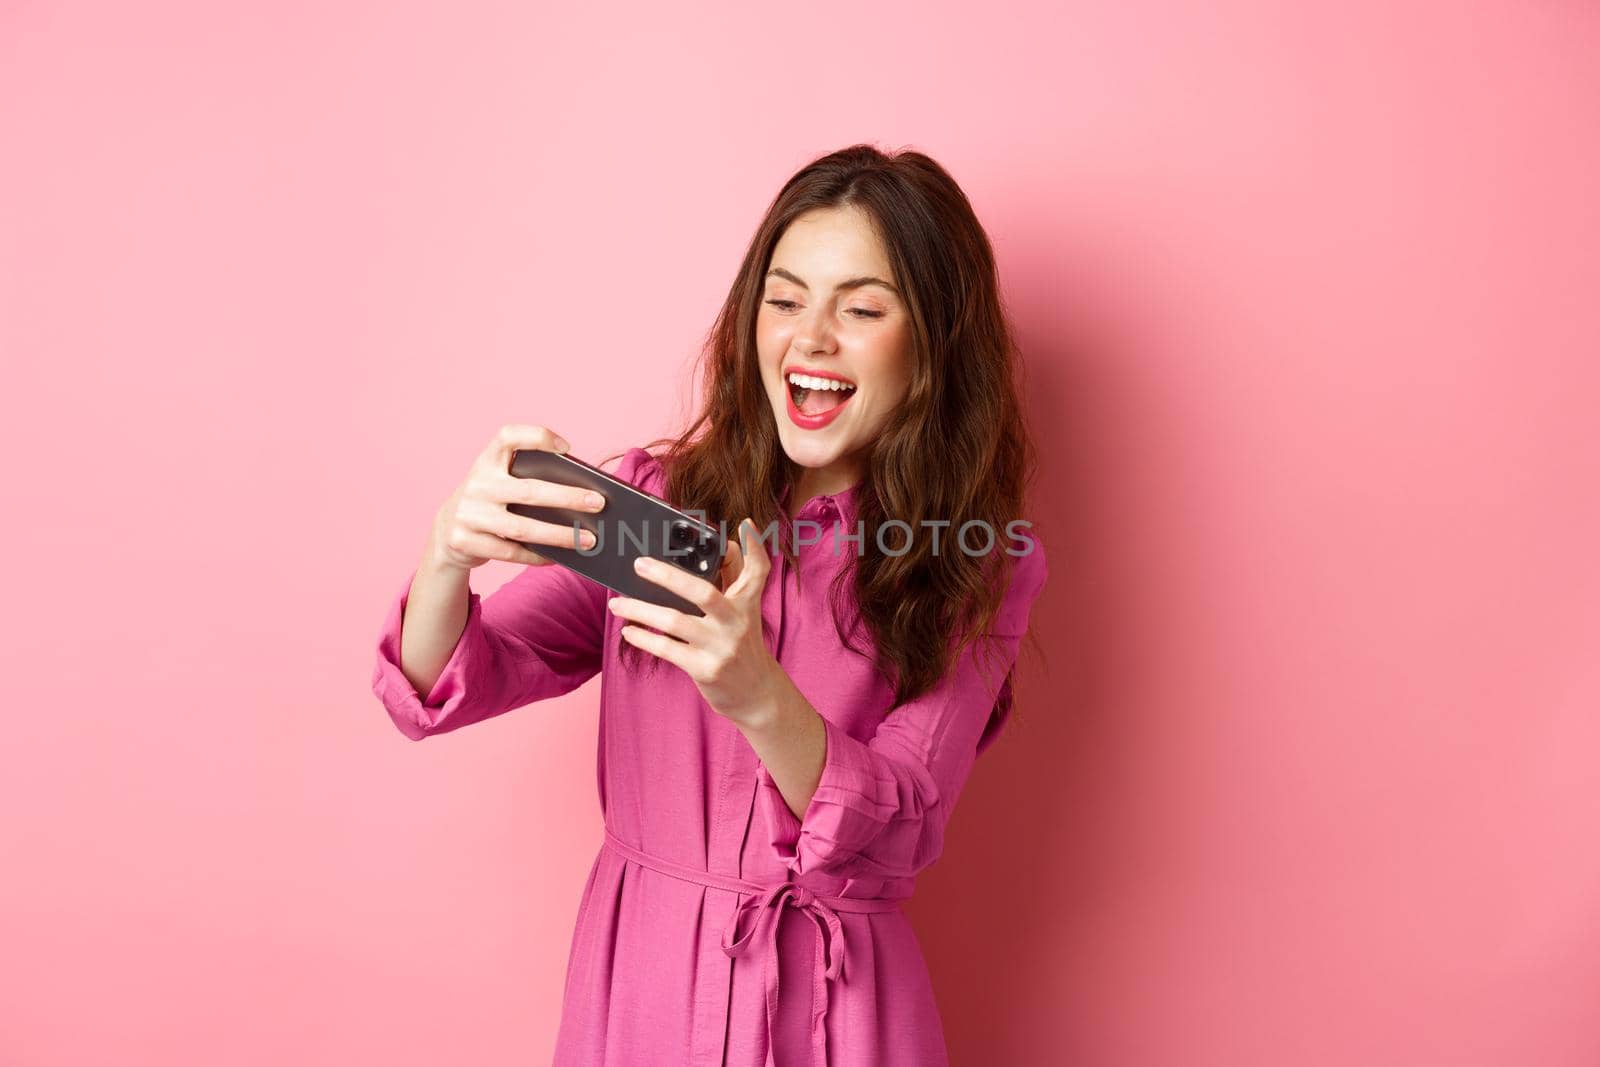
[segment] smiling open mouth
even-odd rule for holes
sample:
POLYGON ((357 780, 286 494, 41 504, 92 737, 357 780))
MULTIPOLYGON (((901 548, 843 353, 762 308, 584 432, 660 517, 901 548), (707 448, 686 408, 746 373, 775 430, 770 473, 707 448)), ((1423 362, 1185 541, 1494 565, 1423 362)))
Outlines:
POLYGON ((796 409, 804 415, 820 415, 844 404, 856 392, 856 386, 840 380, 815 376, 792 371, 786 377, 791 399, 796 409))

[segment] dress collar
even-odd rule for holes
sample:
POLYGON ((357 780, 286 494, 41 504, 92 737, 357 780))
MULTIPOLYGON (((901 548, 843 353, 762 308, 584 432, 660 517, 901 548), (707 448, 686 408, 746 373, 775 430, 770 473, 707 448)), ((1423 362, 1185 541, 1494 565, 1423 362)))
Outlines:
MULTIPOLYGON (((827 523, 836 514, 845 525, 851 525, 855 519, 861 483, 857 483, 845 489, 831 494, 820 494, 809 499, 794 516, 793 520, 805 519, 827 523)), ((775 499, 781 516, 788 516, 788 502, 794 489, 791 483, 775 499)))

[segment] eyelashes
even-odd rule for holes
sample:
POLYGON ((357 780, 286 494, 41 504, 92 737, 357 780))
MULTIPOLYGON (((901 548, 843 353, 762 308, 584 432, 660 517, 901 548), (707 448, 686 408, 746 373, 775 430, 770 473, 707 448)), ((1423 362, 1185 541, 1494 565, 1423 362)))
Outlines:
MULTIPOLYGON (((785 311, 791 310, 798 305, 795 301, 776 299, 769 299, 764 302, 785 311)), ((850 308, 849 311, 860 313, 860 317, 871 319, 883 318, 884 312, 861 308, 850 308)))

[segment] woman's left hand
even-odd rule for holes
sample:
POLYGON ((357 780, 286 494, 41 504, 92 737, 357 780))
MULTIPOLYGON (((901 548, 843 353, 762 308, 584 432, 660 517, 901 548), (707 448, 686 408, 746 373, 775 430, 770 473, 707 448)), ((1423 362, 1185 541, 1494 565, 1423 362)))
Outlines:
POLYGON ((724 592, 711 583, 663 561, 643 556, 635 562, 640 576, 696 604, 705 614, 699 617, 629 597, 610 597, 607 608, 618 616, 662 631, 656 634, 640 626, 622 626, 621 635, 631 643, 677 665, 690 676, 712 709, 740 725, 751 725, 770 712, 779 691, 778 680, 785 673, 766 646, 762 631, 761 600, 771 563, 753 523, 748 520, 740 523, 738 543, 730 538, 722 569, 724 592))

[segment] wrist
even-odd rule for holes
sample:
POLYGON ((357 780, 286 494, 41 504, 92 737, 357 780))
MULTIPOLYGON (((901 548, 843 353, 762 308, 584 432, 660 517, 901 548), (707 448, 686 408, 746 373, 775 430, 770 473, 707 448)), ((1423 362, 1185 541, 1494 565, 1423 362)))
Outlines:
POLYGON ((467 582, 470 576, 471 569, 452 561, 436 550, 431 542, 423 553, 418 572, 441 581, 456 581, 467 582))
POLYGON ((775 659, 771 665, 768 681, 754 701, 732 718, 747 737, 769 735, 778 730, 790 705, 790 696, 795 692, 792 681, 775 659))
POLYGON ((436 574, 444 574, 452 572, 461 572, 470 573, 471 568, 462 566, 460 560, 452 560, 442 549, 442 540, 437 527, 429 533, 424 545, 420 567, 436 574))

